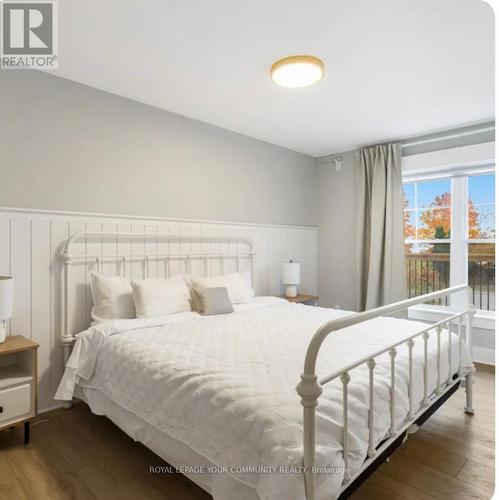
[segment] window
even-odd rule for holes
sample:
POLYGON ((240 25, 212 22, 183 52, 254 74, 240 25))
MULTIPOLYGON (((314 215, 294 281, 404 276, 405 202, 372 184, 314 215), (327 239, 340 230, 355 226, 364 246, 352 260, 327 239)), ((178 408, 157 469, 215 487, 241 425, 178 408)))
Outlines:
POLYGON ((473 291, 473 300, 476 307, 481 310, 495 311, 495 174, 477 175, 468 177, 468 194, 469 198, 468 205, 468 283, 473 291))
MULTIPOLYGON (((412 297, 449 287, 450 279, 450 247, 451 213, 451 179, 439 179, 439 180, 404 183, 405 206, 404 213, 404 224, 406 256, 406 270, 409 296, 412 297)), ((433 303, 437 305, 448 305, 448 297, 433 303)))
MULTIPOLYGON (((495 173, 481 174, 404 182, 404 226, 406 257, 406 271, 409 296, 413 297, 459 284, 467 281, 472 288, 474 305, 480 310, 495 311, 495 173)), ((435 305, 448 305, 449 297, 431 303, 435 305)))

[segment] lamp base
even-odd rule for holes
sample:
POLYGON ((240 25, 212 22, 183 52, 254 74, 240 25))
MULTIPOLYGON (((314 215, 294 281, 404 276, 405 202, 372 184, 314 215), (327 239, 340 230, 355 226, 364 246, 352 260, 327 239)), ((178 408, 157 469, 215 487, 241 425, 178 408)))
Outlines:
POLYGON ((0 319, 0 344, 4 342, 6 339, 6 328, 7 324, 5 321, 1 321, 0 319))
POLYGON ((297 286, 295 285, 289 285, 286 287, 285 296, 288 298, 293 298, 297 297, 297 286))

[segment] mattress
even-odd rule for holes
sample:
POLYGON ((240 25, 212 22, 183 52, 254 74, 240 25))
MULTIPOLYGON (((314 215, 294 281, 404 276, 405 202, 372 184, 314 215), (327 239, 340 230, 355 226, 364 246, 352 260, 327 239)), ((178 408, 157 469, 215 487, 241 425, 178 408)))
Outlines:
POLYGON ((174 472, 182 473, 215 498, 227 500, 259 500, 255 489, 238 481, 229 474, 223 473, 218 466, 189 447, 112 401, 100 391, 96 389, 77 387, 77 396, 87 403, 94 414, 107 417, 130 437, 134 440, 143 444, 168 463, 168 466, 159 462, 150 462, 151 474, 170 474, 174 472))
MULTIPOLYGON (((316 329, 326 321, 351 314, 350 312, 293 304, 274 298, 258 298, 228 315, 201 317, 195 313, 184 313, 154 320, 121 320, 97 325, 79 334, 56 397, 60 399, 71 399, 76 383, 86 390, 95 390, 124 410, 192 451, 222 472, 206 480, 211 484, 200 484, 217 499, 228 499, 227 491, 237 491, 238 487, 262 500, 306 499, 302 471, 302 408, 295 388, 302 370, 306 347, 316 329), (219 490, 212 485, 215 480, 224 485, 219 490)), ((420 323, 385 316, 331 334, 323 345, 317 361, 318 375, 324 376, 370 353, 408 337, 428 326, 420 323)), ((344 473, 342 449, 342 390, 340 381, 336 380, 325 386, 317 408, 317 464, 328 472, 317 476, 317 499, 335 498, 340 491, 344 473)), ((368 371, 365 365, 350 371, 349 396, 349 463, 351 475, 360 468, 366 456, 368 443, 368 371)), ((386 437, 390 424, 390 360, 387 354, 376 359, 374 398, 374 438, 379 443, 386 437)), ((404 425, 409 410, 408 357, 406 346, 401 346, 397 355, 395 394, 395 420, 397 428, 404 425)), ((437 355, 436 332, 431 332, 428 346, 429 373, 428 382, 431 391, 437 386, 437 355)), ((413 350, 413 371, 415 380, 423 380, 423 341, 418 337, 413 350)), ((441 343, 441 368, 445 378, 449 371, 447 352, 448 337, 444 330, 441 343)), ((453 333, 451 371, 458 370, 458 339, 453 333)), ((423 399, 423 385, 416 382, 413 386, 413 401, 418 405, 423 399)), ((464 365, 472 364, 466 347, 462 344, 464 365)), ((175 457, 167 457, 159 450, 161 457, 179 466, 175 457)), ((154 450, 154 439, 147 438, 147 445, 154 450)))

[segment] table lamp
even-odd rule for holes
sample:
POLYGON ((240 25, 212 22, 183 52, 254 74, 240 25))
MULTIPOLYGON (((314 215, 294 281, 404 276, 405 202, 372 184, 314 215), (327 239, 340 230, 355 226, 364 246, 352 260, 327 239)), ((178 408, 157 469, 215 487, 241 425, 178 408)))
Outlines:
POLYGON ((282 268, 282 280, 286 287, 285 296, 289 298, 293 298, 297 296, 297 287, 296 285, 300 284, 300 263, 294 262, 291 259, 289 262, 283 263, 282 268))
POLYGON ((13 300, 13 287, 14 281, 13 277, 9 276, 0 276, 0 343, 4 342, 6 338, 6 320, 12 318, 13 300))

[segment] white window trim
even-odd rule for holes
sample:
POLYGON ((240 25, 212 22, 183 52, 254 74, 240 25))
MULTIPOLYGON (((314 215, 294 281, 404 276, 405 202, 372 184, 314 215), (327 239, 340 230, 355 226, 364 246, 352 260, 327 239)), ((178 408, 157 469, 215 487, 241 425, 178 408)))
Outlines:
MULTIPOLYGON (((450 243, 450 269, 449 286, 453 287, 467 282, 468 276, 468 243, 495 243, 495 239, 468 239, 467 214, 468 201, 467 176, 472 175, 470 171, 465 171, 460 167, 453 168, 447 167, 440 173, 434 173, 430 175, 403 175, 403 182, 418 182, 440 178, 451 178, 451 238, 438 240, 404 240, 407 244, 424 243, 450 243)), ((437 321, 449 315, 449 311, 462 309, 469 301, 466 293, 452 295, 450 306, 421 305, 410 308, 408 312, 410 319, 426 321, 437 321)), ((495 332, 495 311, 477 310, 473 323, 474 327, 495 332)), ((494 166, 488 161, 482 164, 480 169, 474 172, 482 174, 495 172, 494 166)))
MULTIPOLYGON (((415 320, 436 322, 449 316, 449 313, 452 311, 453 307, 425 305, 409 307, 408 317, 415 320)), ((473 327, 493 332, 495 329, 495 315, 493 311, 484 311, 478 310, 473 319, 473 327)))
POLYGON ((458 171, 464 174, 483 172, 489 169, 494 169, 495 155, 495 142, 489 142, 453 148, 452 148, 406 156, 402 157, 402 172, 404 180, 421 180, 422 178, 429 179, 453 175, 458 171))

